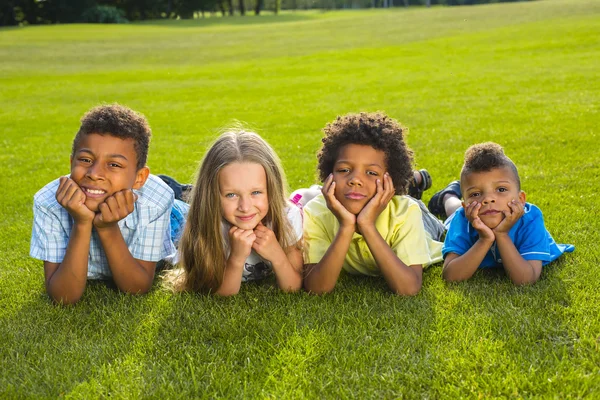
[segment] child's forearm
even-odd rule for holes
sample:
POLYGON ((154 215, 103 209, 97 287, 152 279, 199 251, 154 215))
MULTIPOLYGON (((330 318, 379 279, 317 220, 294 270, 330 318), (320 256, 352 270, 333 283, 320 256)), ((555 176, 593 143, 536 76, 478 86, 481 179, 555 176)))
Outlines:
POLYGON ((215 294, 222 296, 229 296, 238 294, 240 290, 245 261, 245 259, 240 259, 230 255, 226 262, 222 283, 216 291, 215 294))
POLYGON ((306 290, 316 294, 321 294, 331 292, 334 288, 337 282, 354 233, 354 228, 341 226, 327 251, 323 257, 317 264, 313 264, 305 271, 304 284, 306 290))
POLYGON ((285 252, 282 248, 280 257, 276 260, 271 261, 278 285, 283 292, 294 292, 299 290, 302 286, 302 274, 301 272, 303 260, 301 250, 291 245, 285 252))
POLYGON ((473 276, 489 250, 494 241, 486 240, 480 238, 466 253, 460 256, 451 257, 452 254, 446 256, 442 272, 443 278, 447 281, 462 281, 468 279, 473 276))
POLYGON ((542 270, 541 261, 536 260, 528 261, 523 258, 508 235, 500 235, 496 234, 496 241, 501 257, 504 268, 513 283, 517 285, 531 284, 538 280, 542 270))
POLYGON ((156 262, 146 262, 137 260, 131 254, 117 224, 97 230, 99 238, 107 258, 108 262, 115 284, 121 291, 133 294, 142 294, 147 292, 150 288, 153 282, 156 262))
POLYGON ((79 223, 75 222, 70 234, 69 241, 63 261, 59 264, 45 262, 45 280, 47 292, 54 302, 65 304, 74 304, 80 299, 86 287, 88 267, 88 259, 91 236, 92 226, 91 222, 87 223, 79 223))
POLYGON ((361 226, 361 232, 381 272, 391 289, 397 294, 407 296, 412 296, 418 294, 422 285, 422 267, 418 270, 404 264, 397 256, 392 249, 376 229, 375 225, 366 228, 361 226))

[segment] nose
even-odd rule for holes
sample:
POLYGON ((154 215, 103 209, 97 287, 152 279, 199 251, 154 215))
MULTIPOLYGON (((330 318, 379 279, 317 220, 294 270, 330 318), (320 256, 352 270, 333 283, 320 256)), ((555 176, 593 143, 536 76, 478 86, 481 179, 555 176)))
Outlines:
POLYGON ((240 196, 238 203, 238 210, 242 212, 246 212, 250 210, 251 208, 251 200, 246 196, 240 196))
POLYGON ((484 196, 482 203, 483 205, 492 204, 496 202, 495 197, 489 194, 488 194, 484 196))
POLYGON ((362 181, 358 173, 355 173, 351 175, 349 181, 348 179, 348 184, 351 186, 362 186, 362 181))
POLYGON ((101 163, 93 162, 88 168, 87 173, 87 175, 90 179, 94 180, 101 179, 104 177, 104 169, 101 163))

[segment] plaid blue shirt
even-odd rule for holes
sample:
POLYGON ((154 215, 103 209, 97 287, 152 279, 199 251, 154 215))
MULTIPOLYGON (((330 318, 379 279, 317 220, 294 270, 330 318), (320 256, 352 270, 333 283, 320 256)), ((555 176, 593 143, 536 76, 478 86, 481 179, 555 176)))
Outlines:
MULTIPOLYGON (((118 222, 119 227, 128 248, 134 258, 147 261, 157 261, 176 251, 171 235, 171 213, 174 202, 174 193, 158 176, 150 175, 144 186, 140 190, 133 190, 139 196, 134 206, 134 211, 125 218, 118 222)), ((34 216, 30 249, 30 257, 54 263, 61 263, 65 255, 71 230, 74 224, 74 220, 70 215, 56 200, 55 195, 59 185, 59 180, 55 179, 35 194, 33 208, 34 216)), ((93 228, 88 259, 88 279, 106 279, 112 276, 105 253, 103 249, 97 232, 93 228)))

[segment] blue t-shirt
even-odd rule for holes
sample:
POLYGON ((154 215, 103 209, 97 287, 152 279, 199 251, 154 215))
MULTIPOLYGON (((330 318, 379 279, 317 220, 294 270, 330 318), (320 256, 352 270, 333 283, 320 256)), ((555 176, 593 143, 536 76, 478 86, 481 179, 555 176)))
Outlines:
MULTIPOLYGON (((509 231, 509 236, 522 257, 526 260, 541 260, 543 266, 560 257, 564 252, 571 252, 575 249, 573 245, 557 244, 545 227, 541 210, 533 204, 526 203, 524 207, 524 214, 509 231)), ((442 251, 444 259, 448 253, 463 255, 477 242, 479 235, 469 222, 466 217, 464 208, 459 208, 446 222, 448 230, 442 251)), ((500 253, 495 241, 478 268, 498 267, 502 264, 500 253)))

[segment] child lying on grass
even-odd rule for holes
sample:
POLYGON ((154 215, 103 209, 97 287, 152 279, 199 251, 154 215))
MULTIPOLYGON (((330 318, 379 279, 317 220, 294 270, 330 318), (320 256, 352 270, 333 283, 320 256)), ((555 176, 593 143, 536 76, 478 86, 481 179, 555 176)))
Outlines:
POLYGON ((404 141, 404 131, 398 122, 380 113, 361 113, 339 117, 324 128, 325 136, 322 147, 318 155, 318 168, 320 177, 323 182, 322 193, 307 203, 304 208, 305 274, 305 289, 315 293, 330 292, 335 286, 342 269, 349 273, 376 276, 383 275, 389 286, 396 293, 402 295, 416 295, 422 286, 422 270, 424 266, 441 260, 441 243, 432 239, 432 233, 425 229, 422 216, 422 210, 417 201, 405 195, 414 175, 412 167, 412 152, 404 141))
POLYGON ((34 217, 30 251, 30 256, 44 261, 45 286, 49 295, 56 303, 71 304, 77 302, 83 294, 88 279, 112 279, 120 290, 134 294, 147 292, 152 285, 157 261, 176 251, 174 244, 180 234, 188 205, 174 198, 173 191, 159 178, 150 174, 146 162, 151 132, 146 119, 140 114, 120 105, 108 105, 94 108, 84 115, 80 128, 74 139, 70 161, 70 175, 58 178, 45 186, 34 197, 34 217))
POLYGON ((495 143, 488 142, 472 146, 466 151, 464 164, 461 172, 460 181, 454 181, 430 199, 429 208, 431 212, 442 217, 449 216, 446 222, 448 229, 443 249, 444 258, 443 277, 449 281, 461 281, 470 278, 478 268, 502 266, 514 284, 518 285, 534 283, 539 279, 543 267, 566 252, 572 252, 575 246, 556 244, 544 225, 542 212, 534 205, 526 202, 526 195, 521 189, 520 180, 516 166, 504 153, 502 147, 495 143))

